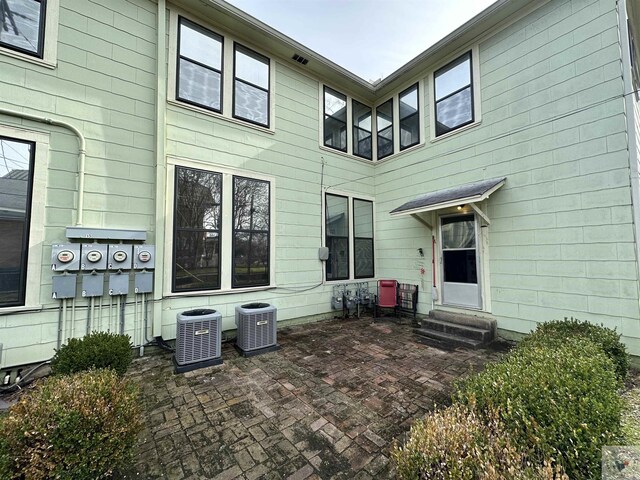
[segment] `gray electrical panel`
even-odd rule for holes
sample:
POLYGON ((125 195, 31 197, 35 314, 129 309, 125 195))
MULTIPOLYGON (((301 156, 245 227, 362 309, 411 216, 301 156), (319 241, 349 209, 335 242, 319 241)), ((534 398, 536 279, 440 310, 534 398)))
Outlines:
POLYGON ((76 286, 77 274, 69 274, 67 275, 61 275, 52 277, 52 299, 59 299, 74 298, 76 295, 76 286))
POLYGON ((155 269, 155 245, 134 245, 133 264, 133 269, 155 269))
POLYGON ((151 293, 153 290, 153 272, 135 272, 134 277, 134 291, 136 294, 145 293, 151 293))
POLYGON ((107 266, 108 246, 105 244, 83 244, 81 254, 81 269, 85 271, 100 270, 106 270, 107 266))
POLYGON ((125 269, 123 270, 131 269, 132 263, 132 245, 116 244, 110 244, 108 247, 108 269, 112 270, 125 269))
POLYGON ((104 285, 104 273, 94 273, 92 274, 82 274, 82 286, 81 291, 82 297, 99 297, 103 295, 104 285))
POLYGON ((113 296, 124 295, 128 295, 129 291, 129 273, 110 273, 109 276, 109 295, 113 296))
POLYGON ((52 244, 51 261, 51 267, 53 271, 75 271, 79 270, 80 262, 80 244, 52 244))

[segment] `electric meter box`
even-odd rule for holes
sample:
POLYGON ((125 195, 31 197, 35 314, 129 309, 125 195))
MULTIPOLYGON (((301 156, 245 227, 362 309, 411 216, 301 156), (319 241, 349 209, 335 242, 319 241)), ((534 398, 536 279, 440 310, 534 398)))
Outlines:
POLYGON ((134 245, 133 264, 133 269, 155 269, 155 245, 134 245))
POLYGON ((104 285, 104 273, 94 273, 92 274, 82 274, 82 280, 81 293, 82 297, 99 297, 103 295, 104 285))
POLYGON ((147 293, 152 293, 153 289, 153 272, 135 272, 134 277, 134 291, 136 294, 147 293))
POLYGON ((58 275, 52 277, 52 299, 58 299, 75 298, 76 294, 76 284, 77 274, 70 274, 68 275, 58 275))
POLYGON ((110 244, 108 247, 108 269, 112 270, 125 269, 123 270, 131 269, 132 263, 132 245, 116 244, 110 244))
POLYGON ((75 271, 79 270, 80 264, 80 244, 52 244, 51 263, 51 267, 53 271, 75 271))
POLYGON ((81 254, 81 269, 85 271, 100 270, 106 270, 107 266, 108 246, 105 244, 83 244, 81 254))
POLYGON ((108 292, 110 296, 128 295, 129 291, 129 273, 110 273, 109 276, 109 290, 108 292))

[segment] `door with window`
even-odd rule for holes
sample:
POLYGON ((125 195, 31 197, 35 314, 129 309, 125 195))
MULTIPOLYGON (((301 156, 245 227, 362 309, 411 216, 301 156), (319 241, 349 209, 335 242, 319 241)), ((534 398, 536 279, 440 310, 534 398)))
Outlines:
POLYGON ((468 307, 478 309, 482 308, 481 290, 479 266, 478 231, 476 218, 475 214, 440 216, 440 236, 442 277, 442 303, 446 305, 468 307))

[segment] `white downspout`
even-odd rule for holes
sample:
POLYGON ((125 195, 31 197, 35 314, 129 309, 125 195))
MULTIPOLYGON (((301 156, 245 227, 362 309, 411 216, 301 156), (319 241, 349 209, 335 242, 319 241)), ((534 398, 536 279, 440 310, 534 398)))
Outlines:
POLYGON ((76 221, 75 225, 78 226, 82 225, 83 221, 84 188, 85 176, 86 140, 80 130, 73 125, 67 122, 46 117, 26 113, 3 108, 0 108, 0 114, 17 117, 33 121, 61 127, 65 128, 71 131, 78 137, 79 145, 78 186, 78 199, 76 221))
POLYGON ((154 280, 152 337, 161 336, 162 318, 162 308, 163 280, 165 249, 165 214, 166 174, 165 148, 166 130, 166 83, 167 73, 166 50, 166 0, 158 0, 157 31, 157 66, 156 119, 156 217, 155 224, 156 258, 156 266, 154 280))

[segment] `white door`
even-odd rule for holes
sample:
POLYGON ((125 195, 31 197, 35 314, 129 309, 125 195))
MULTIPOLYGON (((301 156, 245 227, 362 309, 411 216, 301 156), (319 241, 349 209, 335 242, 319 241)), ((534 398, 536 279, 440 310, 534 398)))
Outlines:
POLYGON ((468 307, 481 310, 482 306, 479 265, 478 232, 476 217, 472 212, 468 214, 445 216, 440 217, 440 228, 442 295, 442 303, 446 305, 468 307))

